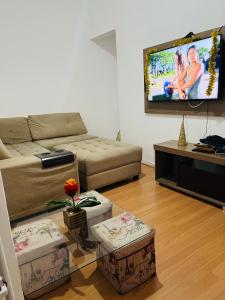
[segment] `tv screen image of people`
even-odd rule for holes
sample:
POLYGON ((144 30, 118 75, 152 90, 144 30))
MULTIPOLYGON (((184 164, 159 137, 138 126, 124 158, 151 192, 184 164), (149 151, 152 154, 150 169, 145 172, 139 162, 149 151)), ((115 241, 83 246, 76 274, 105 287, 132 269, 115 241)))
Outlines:
POLYGON ((221 35, 218 35, 217 51, 215 61, 216 80, 210 97, 205 94, 208 86, 210 77, 209 70, 210 51, 213 43, 211 37, 183 45, 160 51, 150 54, 150 62, 148 70, 150 81, 150 91, 148 97, 148 101, 181 100, 193 100, 214 99, 218 98, 220 59, 221 35))

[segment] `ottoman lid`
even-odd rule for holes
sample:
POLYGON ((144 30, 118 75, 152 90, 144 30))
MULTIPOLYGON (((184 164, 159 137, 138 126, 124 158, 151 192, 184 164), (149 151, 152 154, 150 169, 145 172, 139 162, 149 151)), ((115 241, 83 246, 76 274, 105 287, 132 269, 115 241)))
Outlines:
POLYGON ((81 194, 81 198, 87 196, 93 196, 97 198, 97 200, 101 202, 101 204, 96 206, 90 207, 83 207, 83 209, 85 209, 87 213, 87 219, 91 219, 96 217, 102 214, 104 214, 112 209, 112 202, 108 199, 99 193, 93 190, 81 194))
POLYGON ((96 239, 107 251, 111 252, 134 242, 138 240, 143 238, 154 231, 153 229, 143 223, 143 221, 137 218, 133 215, 126 212, 91 227, 92 232, 96 239))
POLYGON ((17 257, 19 265, 21 265, 28 262, 41 257, 53 251, 53 248, 63 243, 67 242, 66 237, 61 234, 56 224, 50 219, 43 219, 37 221, 16 227, 12 229, 12 233, 14 244, 15 250, 17 257))

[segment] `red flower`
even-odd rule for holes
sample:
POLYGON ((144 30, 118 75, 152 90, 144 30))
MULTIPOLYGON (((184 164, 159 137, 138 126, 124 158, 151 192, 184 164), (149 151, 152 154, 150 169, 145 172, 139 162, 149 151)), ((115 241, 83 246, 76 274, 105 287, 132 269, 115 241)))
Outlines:
POLYGON ((64 190, 65 194, 66 194, 71 197, 74 197, 79 189, 78 183, 75 179, 71 178, 71 179, 66 180, 64 187, 64 190))

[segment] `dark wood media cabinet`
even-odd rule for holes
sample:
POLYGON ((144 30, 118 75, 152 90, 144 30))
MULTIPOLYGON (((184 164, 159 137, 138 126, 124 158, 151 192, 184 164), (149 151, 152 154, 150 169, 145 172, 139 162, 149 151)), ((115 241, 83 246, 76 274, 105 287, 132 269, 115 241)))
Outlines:
POLYGON ((163 185, 184 193, 190 194, 191 196, 199 198, 211 203, 224 207, 225 205, 225 155, 223 156, 212 154, 196 152, 193 152, 194 145, 190 143, 183 147, 179 146, 178 145, 177 141, 169 141, 154 145, 155 153, 155 177, 156 181, 163 185))

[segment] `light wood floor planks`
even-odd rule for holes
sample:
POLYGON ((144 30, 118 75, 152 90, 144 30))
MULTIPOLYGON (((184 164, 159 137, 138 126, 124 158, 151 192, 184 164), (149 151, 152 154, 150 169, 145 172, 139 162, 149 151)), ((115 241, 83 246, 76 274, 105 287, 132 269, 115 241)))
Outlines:
POLYGON ((225 214, 221 209, 158 185, 154 180, 154 169, 143 165, 141 179, 112 187, 102 193, 122 207, 140 217, 148 224, 152 225, 156 230, 156 244, 157 276, 152 280, 123 296, 117 294, 108 282, 96 269, 96 264, 89 265, 82 270, 73 274, 71 282, 40 299, 45 300, 75 300, 88 299, 98 300, 102 299, 109 300, 113 299, 124 300, 132 299, 137 300, 147 299, 156 300, 225 300, 225 214))

